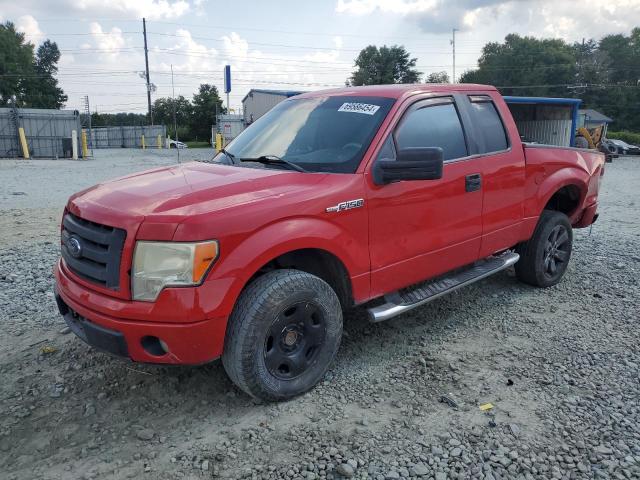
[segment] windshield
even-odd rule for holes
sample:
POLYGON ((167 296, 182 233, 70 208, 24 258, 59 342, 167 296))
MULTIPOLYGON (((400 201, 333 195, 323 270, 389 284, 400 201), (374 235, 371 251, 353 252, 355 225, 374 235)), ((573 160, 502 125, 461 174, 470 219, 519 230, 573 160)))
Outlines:
MULTIPOLYGON (((341 173, 354 173, 377 130, 393 104, 394 99, 379 97, 349 96, 332 96, 303 99, 289 99, 279 104, 241 133, 225 150, 229 156, 221 151, 213 161, 226 162, 231 155, 235 161, 257 159, 267 156, 276 157, 302 167, 305 171, 341 173)), ((266 165, 270 168, 283 168, 284 163, 273 162, 266 165)))

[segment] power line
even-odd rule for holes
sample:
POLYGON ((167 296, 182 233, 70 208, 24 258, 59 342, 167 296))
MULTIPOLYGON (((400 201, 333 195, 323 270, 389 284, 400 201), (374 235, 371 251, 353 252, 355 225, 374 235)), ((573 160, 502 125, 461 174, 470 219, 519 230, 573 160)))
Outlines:
MULTIPOLYGON (((351 49, 347 48, 329 47, 323 47, 303 45, 280 44, 257 42, 251 41, 252 45, 276 47, 313 50, 330 51, 343 51, 360 52, 362 48, 351 49)), ((211 37, 188 35, 182 35, 158 32, 151 32, 150 30, 149 34, 168 37, 169 37, 204 40, 224 42, 224 39, 211 37)), ((438 54, 449 53, 444 51, 433 51, 427 52, 417 51, 413 51, 412 54, 438 54)), ((466 52, 469 54, 474 54, 478 52, 466 52)))

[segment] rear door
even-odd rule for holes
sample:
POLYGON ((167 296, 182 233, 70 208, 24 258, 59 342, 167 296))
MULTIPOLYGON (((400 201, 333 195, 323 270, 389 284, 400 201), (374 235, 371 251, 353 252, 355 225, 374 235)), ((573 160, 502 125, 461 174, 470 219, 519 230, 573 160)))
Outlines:
POLYGON ((452 96, 420 100, 409 105, 395 125, 391 125, 387 136, 374 161, 369 165, 367 202, 370 219, 370 244, 372 297, 378 296, 478 260, 482 229, 482 188, 478 163, 470 153, 470 147, 459 107, 452 96), (408 147, 442 147, 445 159, 442 179, 403 181, 380 186, 374 184, 370 173, 375 161, 395 159, 396 150, 408 147))
POLYGON ((524 213, 525 157, 517 130, 508 110, 498 93, 482 92, 481 93, 460 95, 460 100, 468 112, 471 130, 478 149, 478 164, 481 165, 483 190, 484 191, 482 212, 483 220, 483 237, 480 252, 481 258, 514 246, 520 239, 521 229, 524 213))

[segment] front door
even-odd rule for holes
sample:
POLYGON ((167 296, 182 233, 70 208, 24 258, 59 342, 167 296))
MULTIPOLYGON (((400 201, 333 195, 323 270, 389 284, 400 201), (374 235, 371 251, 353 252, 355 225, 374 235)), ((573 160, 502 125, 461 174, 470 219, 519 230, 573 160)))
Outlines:
POLYGON ((478 259, 482 233, 482 183, 477 158, 471 156, 457 105, 453 97, 438 97, 415 102, 406 109, 399 122, 393 127, 374 161, 394 160, 397 150, 409 147, 442 147, 444 154, 443 178, 436 180, 420 180, 402 181, 385 185, 374 185, 372 175, 367 175, 368 193, 367 203, 370 218, 371 296, 375 297, 474 262, 478 259))

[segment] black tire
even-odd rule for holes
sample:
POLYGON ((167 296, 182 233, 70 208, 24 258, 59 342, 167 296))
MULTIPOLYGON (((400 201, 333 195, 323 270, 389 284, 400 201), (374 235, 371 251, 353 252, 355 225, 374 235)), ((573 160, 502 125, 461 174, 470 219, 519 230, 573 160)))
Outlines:
POLYGON ((342 335, 342 312, 339 300, 333 289, 323 280, 313 275, 297 270, 276 270, 258 277, 242 292, 230 317, 227 328, 222 362, 229 377, 239 388, 253 397, 268 401, 278 401, 290 399, 307 391, 320 381, 337 353, 342 335))
POLYGON ((557 284, 562 278, 566 271, 571 254, 573 237, 572 228, 567 216, 559 211, 544 210, 541 216, 531 239, 519 245, 517 251, 520 255, 520 259, 515 265, 515 271, 518 279, 533 286, 548 287, 557 284))

